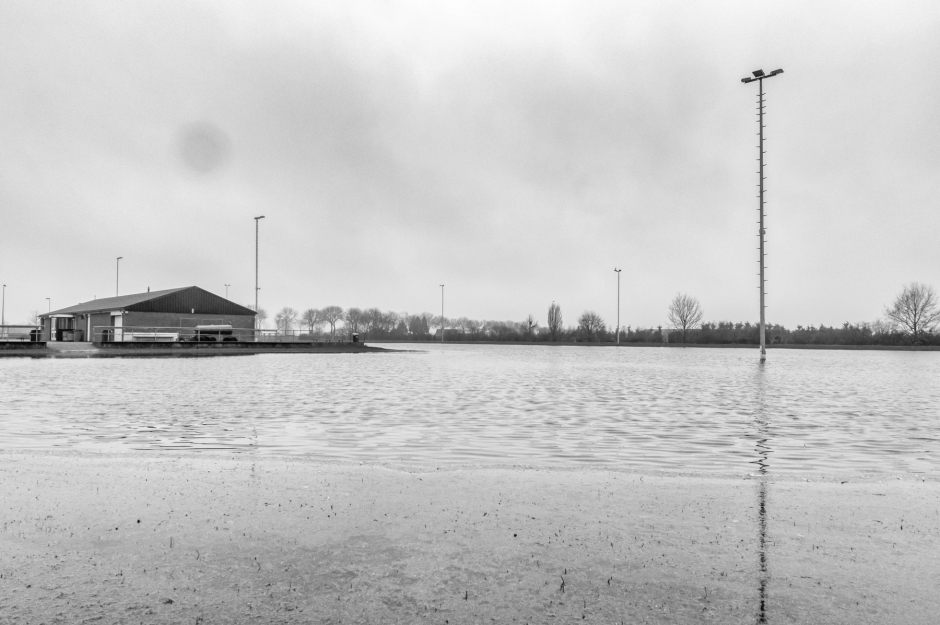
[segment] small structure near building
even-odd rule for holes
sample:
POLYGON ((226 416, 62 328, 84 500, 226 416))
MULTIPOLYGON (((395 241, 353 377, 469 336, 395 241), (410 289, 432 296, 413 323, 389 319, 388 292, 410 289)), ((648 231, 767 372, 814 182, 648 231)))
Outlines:
POLYGON ((231 328, 236 336, 241 335, 251 341, 255 326, 255 311, 195 286, 191 286, 94 300, 40 315, 43 341, 86 341, 99 342, 150 341, 154 342, 187 340, 204 335, 195 329, 200 326, 231 328))

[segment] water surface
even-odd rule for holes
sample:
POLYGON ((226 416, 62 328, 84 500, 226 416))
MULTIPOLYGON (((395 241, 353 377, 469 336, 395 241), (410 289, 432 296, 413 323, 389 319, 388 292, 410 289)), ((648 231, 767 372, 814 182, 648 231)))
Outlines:
POLYGON ((281 354, 204 358, 0 359, 0 446, 5 449, 64 449, 100 451, 225 450, 235 453, 301 454, 312 458, 405 464, 508 464, 652 468, 728 472, 755 470, 755 462, 764 462, 776 473, 935 472, 940 446, 940 352, 772 350, 761 367, 755 350, 568 347, 431 344, 397 346, 418 352, 383 354, 281 354))

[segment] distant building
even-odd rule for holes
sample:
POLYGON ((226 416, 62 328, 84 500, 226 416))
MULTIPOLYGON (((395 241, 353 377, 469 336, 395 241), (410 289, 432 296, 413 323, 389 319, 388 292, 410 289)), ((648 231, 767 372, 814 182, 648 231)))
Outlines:
POLYGON ((229 324, 234 328, 253 329, 255 324, 255 311, 195 286, 191 286, 94 300, 40 315, 43 341, 100 341, 103 337, 95 335, 95 327, 106 328, 142 327, 149 328, 192 328, 199 325, 229 324))

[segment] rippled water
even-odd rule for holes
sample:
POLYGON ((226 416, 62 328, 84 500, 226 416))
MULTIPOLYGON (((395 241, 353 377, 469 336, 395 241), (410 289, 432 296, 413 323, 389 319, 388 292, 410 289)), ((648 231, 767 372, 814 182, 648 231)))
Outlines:
POLYGON ((773 350, 762 368, 755 350, 429 345, 416 352, 380 354, 280 354, 211 358, 0 359, 0 444, 5 449, 77 449, 101 451, 218 450, 247 453, 304 454, 314 458, 421 464, 466 463, 645 467, 733 472, 749 471, 761 460, 775 473, 905 471, 936 473, 940 443, 940 352, 904 352, 773 350))

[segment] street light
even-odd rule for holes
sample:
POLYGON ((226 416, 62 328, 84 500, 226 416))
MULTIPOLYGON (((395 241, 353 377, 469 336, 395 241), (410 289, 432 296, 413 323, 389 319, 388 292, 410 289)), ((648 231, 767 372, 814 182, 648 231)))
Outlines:
POLYGON ((231 284, 225 284, 226 292, 226 299, 228 299, 228 289, 230 285, 231 284))
POLYGON ((2 284, 2 304, 0 304, 0 329, 5 325, 5 290, 6 284, 2 284))
POLYGON ((124 257, 117 257, 116 262, 116 296, 119 296, 119 264, 120 260, 124 257))
POLYGON ((444 284, 441 284, 440 286, 442 290, 441 297, 441 342, 444 343, 444 329, 445 325, 444 316, 444 284))
POLYGON ((741 83, 759 82, 758 114, 759 132, 759 196, 759 262, 760 270, 759 274, 760 312, 759 332, 760 336, 760 359, 762 363, 766 358, 765 313, 765 252, 764 201, 764 178, 763 119, 764 103, 763 80, 783 73, 783 69, 776 69, 765 75, 762 70, 752 71, 753 77, 746 77, 741 79, 741 83))
POLYGON ((262 215, 254 218, 256 222, 256 269, 255 292, 255 312, 258 313, 258 293, 259 289, 258 278, 258 260, 259 256, 258 252, 259 234, 259 221, 266 217, 262 215))
POLYGON ((47 312, 51 312, 51 298, 48 298, 47 296, 48 310, 47 312))
POLYGON ((620 345, 620 277, 621 269, 617 268, 613 268, 617 275, 617 324, 616 328, 617 338, 617 344, 620 345))

